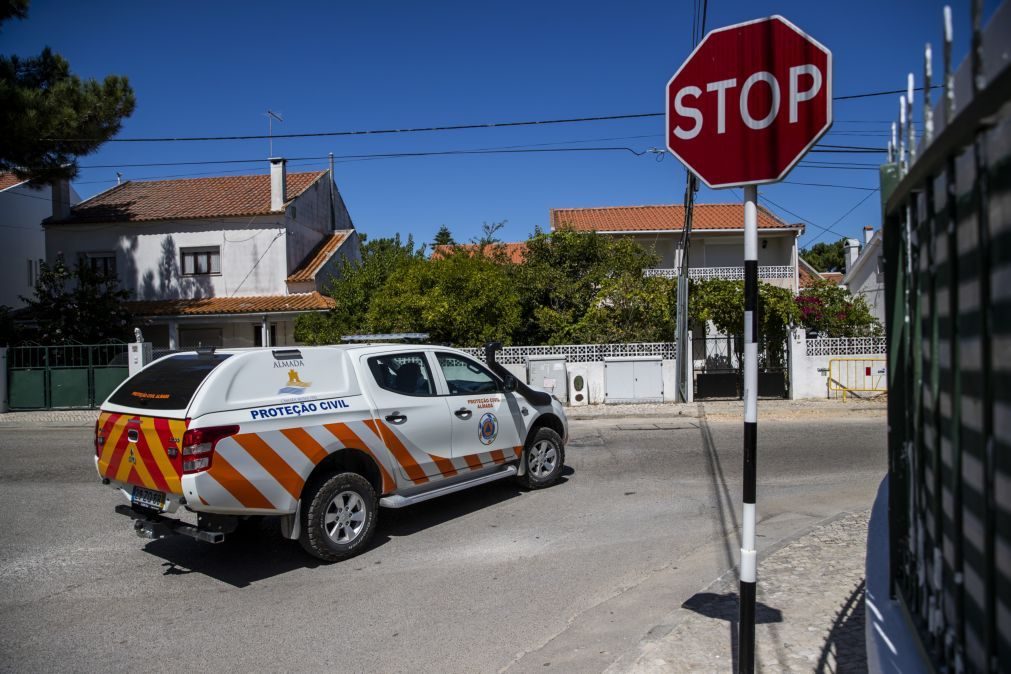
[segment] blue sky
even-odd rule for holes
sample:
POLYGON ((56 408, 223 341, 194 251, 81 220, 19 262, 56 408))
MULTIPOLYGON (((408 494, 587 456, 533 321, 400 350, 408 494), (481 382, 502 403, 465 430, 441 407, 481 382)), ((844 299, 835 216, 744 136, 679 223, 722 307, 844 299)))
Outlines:
MULTIPOLYGON (((0 35, 0 52, 30 55, 47 45, 66 57, 80 77, 128 76, 137 96, 137 110, 124 124, 121 137, 259 134, 267 132, 267 108, 280 112, 286 121, 274 130, 287 133, 412 127, 655 112, 664 110, 664 85, 691 50, 692 0, 644 2, 283 2, 64 2, 33 0, 27 20, 5 24, 0 35)), ((335 177, 358 229, 372 237, 410 233, 425 242, 445 223, 460 242, 478 236, 483 222, 508 221, 500 237, 520 241, 538 226, 547 228, 549 208, 681 203, 686 175, 677 161, 617 151, 337 161, 335 177)), ((942 3, 934 0, 822 2, 710 0, 707 27, 713 28, 778 12, 833 50, 835 94, 843 95, 903 88, 907 72, 922 73, 924 43, 935 44, 935 73, 939 68, 942 3)), ((626 146, 639 150, 664 146, 663 117, 623 121, 346 138, 274 140, 274 155, 298 157, 531 146, 555 147, 626 146)), ((864 225, 880 226, 880 204, 875 193, 843 219, 868 191, 780 184, 760 188, 760 194, 832 233, 808 226, 802 245, 858 234, 864 225)), ((267 140, 202 143, 110 143, 81 161, 82 166, 267 158, 267 140)), ((897 95, 836 103, 834 126, 824 143, 884 147, 889 122, 897 117, 897 95)), ((874 168, 823 169, 798 167, 787 181, 877 188, 874 168)), ((128 178, 267 172, 264 164, 118 168, 128 178)), ((116 168, 84 168, 74 186, 85 197, 114 185, 116 168)), ((969 3, 954 2, 956 64, 966 55, 968 42, 969 3)), ((811 155, 812 159, 868 164, 883 161, 883 155, 811 155)), ((698 202, 736 201, 740 192, 702 188, 698 202)), ((292 171, 325 167, 322 161, 293 162, 292 171)), ((998 2, 986 2, 988 16, 998 2)))

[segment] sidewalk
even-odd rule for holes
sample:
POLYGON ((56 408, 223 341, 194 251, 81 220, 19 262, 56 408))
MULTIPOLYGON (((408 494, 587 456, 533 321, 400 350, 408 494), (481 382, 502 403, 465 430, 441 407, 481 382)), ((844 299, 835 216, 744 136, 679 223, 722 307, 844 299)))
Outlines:
MULTIPOLYGON (((569 420, 585 420, 618 418, 697 417, 699 413, 699 405, 703 404, 707 418, 719 420, 740 419, 743 413, 743 401, 707 401, 684 404, 667 403, 649 404, 592 405, 581 407, 566 407, 569 420)), ((871 400, 844 401, 840 400, 759 400, 759 419, 766 418, 782 419, 824 415, 873 414, 886 414, 886 406, 884 397, 871 400)), ((89 427, 94 425, 98 415, 98 410, 41 410, 37 411, 16 411, 0 414, 0 429, 6 428, 31 426, 64 427, 89 427)))
MULTIPOLYGON (((614 405, 601 404, 566 408, 568 419, 575 420, 627 417, 648 417, 669 416, 698 417, 700 404, 704 406, 706 417, 712 419, 743 418, 743 400, 708 400, 689 403, 618 404, 614 405)), ((885 415, 887 411, 886 398, 882 396, 872 399, 858 400, 822 399, 787 400, 783 399, 762 399, 758 401, 759 421, 763 418, 774 418, 778 419, 837 414, 847 415, 852 413, 885 415)))
MULTIPOLYGON (((759 559, 758 603, 756 637, 756 670, 767 672, 866 672, 864 633, 864 560, 869 510, 836 518, 759 559)), ((732 570, 683 604, 663 622, 671 627, 666 633, 656 629, 632 651, 611 666, 607 672, 736 672, 738 602, 736 573, 732 570)))
POLYGON ((93 427, 98 417, 98 410, 42 410, 38 411, 16 411, 0 414, 0 428, 37 427, 41 426, 52 427, 93 427))

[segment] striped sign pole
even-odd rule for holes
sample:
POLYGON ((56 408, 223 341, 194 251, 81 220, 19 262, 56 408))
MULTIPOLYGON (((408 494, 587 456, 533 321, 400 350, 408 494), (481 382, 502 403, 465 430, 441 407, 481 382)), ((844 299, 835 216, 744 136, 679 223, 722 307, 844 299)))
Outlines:
POLYGON ((740 569, 739 672, 754 673, 755 647, 756 584, 757 561, 755 547, 756 497, 757 386, 758 290, 757 185, 744 186, 744 418, 743 449, 743 525, 740 569))

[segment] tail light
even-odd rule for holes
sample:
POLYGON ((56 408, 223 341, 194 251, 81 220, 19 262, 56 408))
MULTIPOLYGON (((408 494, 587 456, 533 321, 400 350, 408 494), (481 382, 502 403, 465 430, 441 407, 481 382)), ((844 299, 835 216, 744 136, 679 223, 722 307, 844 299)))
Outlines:
POLYGON ((98 420, 96 420, 95 429, 94 445, 96 457, 100 457, 106 439, 103 434, 98 420))
POLYGON ((223 439, 239 432, 239 425, 230 425, 186 430, 183 438, 182 459, 182 474, 190 474, 210 469, 216 444, 223 439))

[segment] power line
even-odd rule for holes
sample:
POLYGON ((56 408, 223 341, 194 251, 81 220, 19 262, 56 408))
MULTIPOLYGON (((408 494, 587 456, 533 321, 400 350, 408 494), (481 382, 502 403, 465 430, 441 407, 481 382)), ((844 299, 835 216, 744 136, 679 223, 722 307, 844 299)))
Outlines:
POLYGON ((875 192, 878 191, 878 188, 874 188, 845 185, 839 185, 819 183, 814 183, 791 181, 780 181, 776 184, 787 184, 803 186, 807 186, 831 188, 855 190, 875 192))
MULTIPOLYGON (((666 112, 653 112, 615 115, 609 115, 487 123, 480 123, 395 129, 354 130, 266 135, 262 134, 219 136, 114 138, 105 141, 112 143, 154 142, 191 142, 253 140, 291 138, 330 137, 416 133, 531 126, 542 126, 575 123, 583 123, 664 117, 666 112)), ((833 97, 835 101, 840 101, 906 93, 906 90, 889 90, 833 97)), ((46 138, 52 140, 66 142, 78 142, 99 140, 92 138, 46 138)), ((935 84, 932 89, 942 87, 935 84)), ((921 86, 915 91, 923 91, 921 86)))

